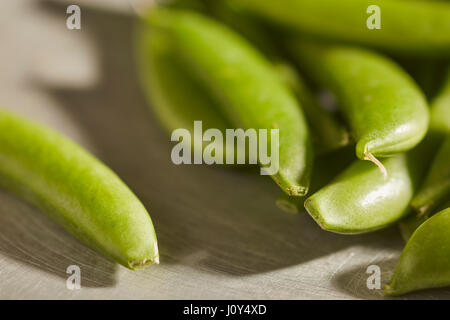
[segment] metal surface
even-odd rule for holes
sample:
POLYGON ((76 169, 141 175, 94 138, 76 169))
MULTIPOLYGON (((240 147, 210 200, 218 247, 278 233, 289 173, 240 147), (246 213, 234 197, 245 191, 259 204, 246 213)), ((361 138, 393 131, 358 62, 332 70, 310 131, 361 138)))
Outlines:
MULTIPOLYGON (((270 179, 247 171, 203 166, 176 166, 171 163, 169 140, 148 109, 137 85, 132 56, 132 41, 133 13, 126 1, 79 1, 82 11, 82 30, 69 31, 65 24, 67 2, 61 1, 5 0, 0 2, 0 105, 55 128, 82 144, 116 171, 142 200, 151 213, 158 235, 162 264, 133 272, 110 262, 78 242, 42 213, 5 192, 0 191, 0 298, 7 299, 59 298, 64 299, 156 298, 189 299, 321 299, 384 298, 380 290, 367 290, 367 267, 374 264, 379 265, 383 284, 388 280, 404 244, 395 227, 364 236, 339 236, 322 231, 307 214, 289 215, 276 208, 275 202, 280 192, 270 179), (80 265, 82 278, 80 291, 66 289, 66 268, 70 265, 80 265)), ((450 290, 444 289, 406 296, 406 298, 450 298, 450 290)))

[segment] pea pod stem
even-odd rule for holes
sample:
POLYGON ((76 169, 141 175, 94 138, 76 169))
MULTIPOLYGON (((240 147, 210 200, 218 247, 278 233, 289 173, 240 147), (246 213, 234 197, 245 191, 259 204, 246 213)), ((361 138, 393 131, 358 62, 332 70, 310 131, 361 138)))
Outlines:
POLYGON ((74 143, 51 130, 0 109, 0 185, 44 211, 71 233, 86 244, 128 268, 137 269, 153 263, 159 263, 157 240, 151 219, 145 208, 128 187, 108 168, 98 160, 74 143))

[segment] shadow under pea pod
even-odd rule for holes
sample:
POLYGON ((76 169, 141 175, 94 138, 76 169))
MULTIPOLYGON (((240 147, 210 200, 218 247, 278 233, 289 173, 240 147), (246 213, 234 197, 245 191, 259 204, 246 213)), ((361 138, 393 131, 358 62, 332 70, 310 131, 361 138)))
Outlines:
POLYGON ((395 297, 384 294, 384 287, 391 279, 393 272, 398 261, 398 256, 381 259, 376 258, 364 264, 353 266, 347 270, 343 270, 340 274, 336 276, 333 282, 335 288, 345 292, 356 298, 363 299, 374 299, 417 300, 450 299, 450 289, 446 288, 426 290, 419 291, 395 297), (374 277, 380 275, 379 288, 371 287, 370 285, 375 284, 374 277), (379 275, 375 274, 374 269, 368 269, 369 266, 375 266, 379 268, 379 275))
MULTIPOLYGON (((67 280, 71 273, 66 273, 69 266, 74 265, 78 266, 81 272, 80 283, 81 287, 104 287, 113 286, 115 282, 114 274, 116 269, 116 265, 78 241, 44 214, 20 200, 0 190, 0 253, 33 267, 58 276, 67 280)), ((12 281, 15 275, 9 272, 12 281)))
MULTIPOLYGON (((135 17, 84 6, 83 32, 94 40, 100 61, 101 81, 95 88, 85 90, 51 86, 40 83, 35 84, 54 97, 62 108, 78 123, 92 139, 98 156, 120 176, 138 196, 150 212, 157 234, 160 251, 161 267, 167 264, 178 264, 203 272, 236 276, 256 274, 302 264, 339 251, 356 244, 385 245, 391 240, 379 233, 368 235, 348 237, 323 232, 306 214, 296 216, 282 213, 275 205, 278 188, 270 179, 244 170, 233 170, 229 168, 188 165, 175 166, 170 159, 170 137, 162 128, 149 109, 138 84, 133 46, 135 17)), ((60 13, 64 6, 59 2, 46 0, 41 2, 46 9, 60 13)), ((161 270, 150 267, 138 272, 150 275, 161 270)))

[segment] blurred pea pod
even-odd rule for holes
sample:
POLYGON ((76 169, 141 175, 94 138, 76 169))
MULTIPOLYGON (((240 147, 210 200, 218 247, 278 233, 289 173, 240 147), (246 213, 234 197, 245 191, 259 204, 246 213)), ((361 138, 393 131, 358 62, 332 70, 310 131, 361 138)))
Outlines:
POLYGON ((442 287, 450 285, 450 207, 433 216, 418 227, 409 240, 403 251, 390 283, 386 287, 386 293, 392 295, 400 295, 409 292, 424 289, 442 287))
MULTIPOLYGON (((448 95, 447 85, 433 103, 430 110, 431 118, 430 130, 419 146, 407 153, 398 155, 394 157, 381 160, 388 173, 387 179, 383 179, 379 173, 377 168, 361 161, 357 161, 349 166, 342 174, 338 176, 328 185, 321 189, 306 200, 305 205, 307 210, 323 229, 334 232, 351 234, 369 232, 389 225, 408 215, 411 211, 410 204, 414 194, 418 189, 427 169, 437 150, 443 138, 442 132, 448 127, 450 104, 443 103, 448 95)), ((413 226, 420 222, 411 221, 408 225, 413 226)))
POLYGON ((450 196, 450 134, 449 134, 437 153, 433 161, 429 172, 423 184, 414 198, 411 204, 419 213, 419 215, 426 215, 449 196, 450 196))
POLYGON ((257 14, 276 24, 286 28, 286 32, 297 33, 303 36, 307 35, 327 39, 370 46, 410 56, 448 56, 450 52, 450 8, 449 3, 429 1, 391 1, 369 0, 347 0, 343 1, 327 0, 283 0, 279 1, 263 0, 229 0, 230 2, 244 10, 257 14), (375 18, 379 7, 381 16, 381 24, 379 29, 371 30, 368 26, 368 19, 371 23, 371 16, 375 18))
POLYGON ((390 156, 404 152, 416 146, 424 137, 428 128, 429 114, 425 97, 410 76, 389 59, 370 51, 351 47, 328 45, 306 42, 293 42, 288 44, 293 56, 315 81, 329 89, 337 96, 340 108, 348 122, 352 133, 357 142, 356 147, 357 158, 371 161, 378 165, 385 176, 387 171, 376 157, 383 157, 390 156))
MULTIPOLYGON (((209 93, 188 71, 183 63, 163 36, 157 32, 149 32, 147 24, 141 23, 138 30, 136 40, 136 56, 141 85, 144 93, 153 111, 170 135, 174 130, 181 128, 189 130, 191 137, 195 137, 194 126, 194 121, 202 121, 202 130, 216 128, 224 132, 227 128, 231 128, 230 124, 216 106, 218 104, 209 93)), ((187 144, 187 149, 192 146, 193 152, 199 151, 203 152, 206 142, 202 145, 193 144, 189 141, 181 141, 187 144)), ((226 158, 227 151, 225 146, 224 154, 216 157, 226 158)), ((211 162, 205 159, 206 164, 211 162)))
MULTIPOLYGON (((445 138, 450 132, 450 70, 448 70, 445 82, 441 91, 433 101, 431 106, 430 119, 430 129, 422 145, 427 145, 430 147, 426 151, 429 155, 430 162, 434 158, 439 147, 443 142, 445 138)), ((429 217, 429 212, 425 212, 421 215, 415 214, 411 215, 399 223, 401 233, 404 239, 407 240, 417 227, 429 217)))
POLYGON ((312 153, 307 125, 300 107, 293 96, 281 81, 267 60, 246 41, 227 27, 198 14, 187 11, 156 8, 149 12, 145 19, 150 32, 155 31, 161 34, 178 54, 190 71, 220 102, 221 111, 235 127, 262 129, 279 129, 279 171, 271 176, 286 193, 296 196, 304 195, 308 191, 312 161, 312 153))

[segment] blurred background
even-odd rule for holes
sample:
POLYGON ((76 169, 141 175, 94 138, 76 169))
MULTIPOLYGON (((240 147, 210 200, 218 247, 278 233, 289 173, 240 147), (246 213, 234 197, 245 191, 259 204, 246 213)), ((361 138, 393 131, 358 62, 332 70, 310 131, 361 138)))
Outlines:
MULTIPOLYGON (((133 31, 136 21, 135 11, 128 0, 89 0, 84 1, 44 0, 2 0, 0 4, 0 106, 52 127, 75 140, 97 156, 119 174, 143 202, 151 214, 157 233, 161 255, 161 264, 134 272, 114 264, 80 243, 39 211, 0 190, 0 298, 5 299, 132 299, 325 299, 384 298, 382 291, 366 289, 367 267, 374 264, 381 267, 383 284, 388 281, 404 243, 395 227, 363 236, 342 236, 323 232, 307 214, 289 215, 276 207, 275 202, 279 194, 277 186, 269 179, 246 171, 202 166, 174 166, 170 160, 170 143, 167 135, 154 118, 143 97, 137 82, 133 54, 133 31), (81 7, 81 30, 68 30, 66 26, 66 9, 72 3, 81 7), (68 265, 78 265, 81 269, 81 290, 68 290, 66 286, 68 265)), ((450 298, 450 289, 408 295, 402 298, 450 298)))

